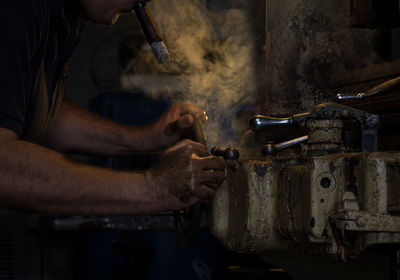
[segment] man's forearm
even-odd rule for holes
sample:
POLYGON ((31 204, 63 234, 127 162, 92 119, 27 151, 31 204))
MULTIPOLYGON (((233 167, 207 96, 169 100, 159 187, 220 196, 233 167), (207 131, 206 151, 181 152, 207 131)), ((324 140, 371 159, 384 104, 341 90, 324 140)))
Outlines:
POLYGON ((67 159, 58 153, 34 144, 16 139, 16 135, 4 129, 0 129, 0 206, 36 212, 66 214, 111 214, 142 213, 163 210, 163 203, 146 187, 144 175, 139 173, 116 171, 105 168, 94 167, 78 163, 67 159))
POLYGON ((109 156, 126 156, 138 154, 153 153, 156 151, 155 137, 149 133, 148 129, 144 127, 134 127, 121 124, 105 119, 90 113, 74 104, 68 101, 63 101, 54 126, 48 133, 44 144, 49 147, 58 151, 109 156))

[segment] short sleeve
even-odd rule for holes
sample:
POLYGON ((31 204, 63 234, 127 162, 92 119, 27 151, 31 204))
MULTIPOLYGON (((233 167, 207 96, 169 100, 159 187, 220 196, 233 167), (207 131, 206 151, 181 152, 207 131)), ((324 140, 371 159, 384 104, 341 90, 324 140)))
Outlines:
POLYGON ((41 37, 41 28, 43 21, 43 11, 44 7, 42 1, 38 0, 14 0, 12 1, 0 1, 0 105, 0 127, 6 128, 14 131, 20 136, 23 132, 27 107, 34 82, 35 68, 35 56, 41 37))

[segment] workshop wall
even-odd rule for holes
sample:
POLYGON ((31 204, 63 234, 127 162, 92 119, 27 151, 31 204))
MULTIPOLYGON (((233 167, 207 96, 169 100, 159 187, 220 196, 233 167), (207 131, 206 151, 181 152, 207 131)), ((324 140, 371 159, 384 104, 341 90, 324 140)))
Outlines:
POLYGON ((381 50, 385 39, 383 30, 360 28, 350 28, 351 23, 350 12, 350 2, 346 0, 329 1, 317 0, 268 0, 267 5, 267 80, 268 88, 266 99, 267 114, 278 115, 284 115, 298 113, 309 110, 315 105, 325 101, 331 100, 333 94, 330 90, 330 78, 333 73, 347 69, 354 69, 384 61, 381 50))

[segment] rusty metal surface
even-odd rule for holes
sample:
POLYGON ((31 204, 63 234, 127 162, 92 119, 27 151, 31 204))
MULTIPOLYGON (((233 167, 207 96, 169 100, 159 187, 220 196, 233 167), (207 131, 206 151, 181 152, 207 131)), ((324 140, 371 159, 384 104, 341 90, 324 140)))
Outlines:
POLYGON ((243 161, 227 169, 227 180, 218 192, 212 206, 211 227, 212 231, 229 249, 241 252, 266 253, 280 252, 310 254, 322 256, 334 256, 345 260, 358 255, 371 245, 400 242, 400 217, 397 212, 390 212, 390 203, 389 194, 397 191, 400 174, 396 171, 400 162, 400 153, 353 153, 351 154, 337 154, 299 158, 268 157, 263 161, 243 161))
POLYGON ((328 153, 333 151, 338 152, 343 149, 342 133, 343 125, 343 120, 311 120, 306 122, 306 126, 308 130, 309 136, 308 145, 309 153, 320 154, 328 153))
POLYGON ((277 234, 274 232, 276 211, 276 201, 277 165, 272 161, 247 161, 249 162, 237 163, 227 167, 227 179, 219 189, 213 201, 210 223, 210 228, 214 235, 221 239, 224 245, 231 250, 242 252, 262 252, 265 247, 279 248, 284 247, 286 242, 277 234))
POLYGON ((309 176, 303 176, 308 173, 307 167, 303 165, 294 165, 283 169, 279 176, 279 186, 277 190, 278 195, 277 200, 277 228, 284 238, 297 241, 303 241, 307 240, 306 228, 308 228, 310 221, 308 218, 308 203, 303 203, 308 199, 305 188, 309 185, 309 176))
POLYGON ((388 193, 388 211, 394 213, 400 213, 400 177, 397 175, 400 174, 400 164, 398 163, 393 163, 386 166, 387 170, 388 193))
POLYGON ((385 62, 383 58, 379 53, 377 45, 383 40, 383 30, 369 29, 359 29, 351 28, 350 6, 347 0, 330 1, 316 0, 284 0, 284 1, 267 1, 267 32, 268 36, 267 41, 267 82, 268 86, 267 95, 266 113, 275 116, 293 114, 299 111, 307 111, 317 104, 332 99, 331 78, 335 74, 385 62))

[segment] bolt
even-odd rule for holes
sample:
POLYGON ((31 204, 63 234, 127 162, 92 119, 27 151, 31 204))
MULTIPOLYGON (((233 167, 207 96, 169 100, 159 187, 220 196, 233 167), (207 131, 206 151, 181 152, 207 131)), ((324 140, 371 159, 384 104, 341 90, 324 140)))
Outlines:
POLYGON ((320 184, 323 188, 329 188, 331 185, 331 180, 327 177, 325 177, 321 179, 320 184))
POLYGON ((266 145, 263 146, 262 151, 262 155, 265 156, 272 155, 276 154, 277 151, 273 141, 268 141, 266 145))
POLYGON ((359 216, 358 218, 357 216, 356 223, 358 226, 365 226, 367 223, 367 218, 365 217, 359 216))

